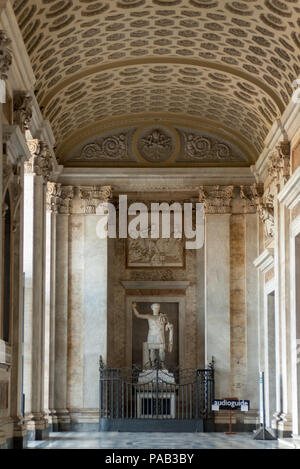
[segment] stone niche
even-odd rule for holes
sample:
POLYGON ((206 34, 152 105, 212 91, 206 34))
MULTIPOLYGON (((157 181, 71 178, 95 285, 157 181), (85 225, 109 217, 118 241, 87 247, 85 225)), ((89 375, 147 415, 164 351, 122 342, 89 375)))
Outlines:
MULTIPOLYGON (((126 362, 127 366, 136 365, 142 368, 143 364, 143 343, 147 341, 148 327, 148 321, 143 319, 136 318, 132 311, 132 302, 137 302, 137 309, 140 314, 152 314, 151 308, 151 304, 155 303, 159 303, 161 312, 167 314, 169 321, 173 324, 174 330, 174 337, 173 350, 170 354, 166 348, 166 368, 172 368, 178 366, 185 367, 186 356, 185 335, 184 333, 186 324, 186 303, 184 295, 179 295, 175 293, 180 285, 184 292, 190 282, 149 282, 121 282, 125 285, 127 293, 126 298, 126 313, 127 317, 126 340, 127 347, 126 352, 126 362), (130 286, 133 293, 136 283, 138 283, 141 292, 143 291, 140 287, 150 290, 152 286, 159 284, 161 291, 160 295, 137 295, 130 292, 130 286), (165 294, 163 288, 167 288, 168 292, 174 290, 174 297, 169 294, 165 294)), ((168 345, 168 335, 166 332, 166 346, 168 345)))

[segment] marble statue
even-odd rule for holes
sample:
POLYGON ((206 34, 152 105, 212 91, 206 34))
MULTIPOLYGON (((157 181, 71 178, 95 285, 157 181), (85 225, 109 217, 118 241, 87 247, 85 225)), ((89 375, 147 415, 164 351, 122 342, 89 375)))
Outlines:
POLYGON ((136 307, 136 303, 132 303, 133 311, 136 317, 140 319, 144 319, 148 320, 149 329, 148 334, 147 340, 147 344, 149 355, 150 366, 153 367, 155 361, 156 355, 156 350, 158 350, 159 356, 159 361, 163 367, 165 360, 166 343, 165 336, 165 331, 168 331, 169 335, 168 340, 168 351, 172 353, 173 347, 173 325, 169 321, 167 315, 163 313, 160 313, 160 304, 156 303, 152 304, 151 307, 154 314, 141 314, 137 311, 136 307))

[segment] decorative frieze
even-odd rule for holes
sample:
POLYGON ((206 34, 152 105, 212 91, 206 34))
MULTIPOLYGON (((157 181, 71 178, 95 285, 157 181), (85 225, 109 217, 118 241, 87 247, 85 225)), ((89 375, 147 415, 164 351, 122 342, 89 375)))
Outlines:
POLYGON ((24 93, 14 93, 14 123, 19 126, 22 132, 25 133, 26 129, 27 131, 32 117, 32 97, 28 96, 24 93))
POLYGON ((231 212, 231 202, 233 194, 234 186, 222 186, 216 185, 214 186, 201 186, 199 189, 199 202, 204 203, 205 214, 225 214, 231 212))
POLYGON ((75 157, 74 160, 92 161, 101 160, 122 160, 127 157, 128 149, 128 138, 126 133, 122 133, 117 135, 110 135, 99 139, 99 140, 91 142, 85 144, 81 150, 80 154, 75 157))
POLYGON ((212 162, 218 164, 226 162, 248 162, 247 158, 243 151, 234 144, 221 137, 217 137, 205 131, 201 131, 186 127, 167 125, 161 125, 157 123, 150 125, 143 125, 139 127, 125 126, 119 131, 105 132, 97 138, 93 137, 73 149, 67 158, 67 162, 96 162, 100 163, 123 162, 128 161, 152 166, 181 164, 192 165, 212 162))
POLYGON ((0 31, 0 79, 5 81, 8 77, 8 72, 10 67, 12 63, 12 56, 11 52, 9 48, 11 41, 6 35, 4 31, 0 31))
POLYGON ((219 140, 213 136, 209 136, 205 134, 186 132, 182 132, 182 134, 184 145, 184 160, 199 161, 213 161, 217 162, 228 161, 235 161, 243 159, 234 147, 227 142, 219 140))

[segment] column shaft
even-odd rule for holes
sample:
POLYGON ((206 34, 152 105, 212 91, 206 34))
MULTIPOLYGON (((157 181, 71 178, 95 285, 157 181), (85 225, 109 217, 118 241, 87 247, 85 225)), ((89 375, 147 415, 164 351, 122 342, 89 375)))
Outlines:
POLYGON ((55 331, 54 335, 55 351, 54 391, 54 406, 58 421, 58 428, 62 430, 68 429, 69 419, 67 408, 67 389, 68 335, 68 244, 69 214, 58 213, 56 221, 56 252, 55 299, 55 331))
POLYGON ((216 398, 229 397, 230 391, 230 287, 230 214, 207 214, 205 224, 205 312, 206 334, 206 362, 210 361, 213 355, 216 361, 215 392, 216 398))
POLYGON ((67 405, 69 410, 73 415, 74 422, 76 419, 76 412, 83 407, 83 336, 84 292, 84 214, 71 213, 70 217, 69 232, 69 288, 68 311, 68 375, 67 398, 67 405))
POLYGON ((43 306, 44 286, 44 246, 45 238, 44 234, 45 222, 45 190, 44 181, 42 176, 34 176, 34 209, 33 232, 33 296, 32 347, 32 411, 36 429, 41 430, 45 428, 43 408, 43 392, 44 386, 43 379, 44 357, 44 310, 43 306))

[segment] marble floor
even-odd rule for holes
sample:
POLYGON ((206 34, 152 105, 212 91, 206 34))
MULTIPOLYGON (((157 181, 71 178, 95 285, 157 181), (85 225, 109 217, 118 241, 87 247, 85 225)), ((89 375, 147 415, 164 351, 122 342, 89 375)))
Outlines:
POLYGON ((28 443, 28 448, 49 449, 154 449, 289 449, 290 447, 286 445, 281 441, 261 441, 253 440, 251 433, 241 433, 234 435, 226 435, 222 433, 121 433, 115 432, 103 433, 89 432, 91 433, 69 432, 63 432, 59 433, 50 433, 49 439, 44 441, 33 441, 28 443))

